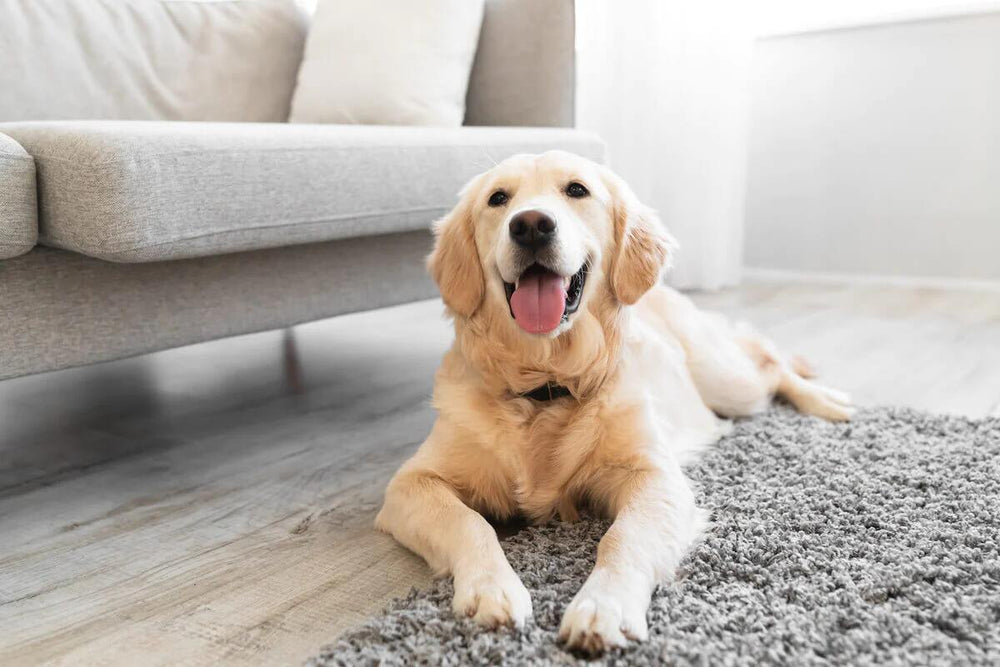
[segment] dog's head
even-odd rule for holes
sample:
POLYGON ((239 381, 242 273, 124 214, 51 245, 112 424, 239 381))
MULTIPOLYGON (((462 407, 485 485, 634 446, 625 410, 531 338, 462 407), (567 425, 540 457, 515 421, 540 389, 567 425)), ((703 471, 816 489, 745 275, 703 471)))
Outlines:
POLYGON ((538 155, 516 155, 471 180, 462 190, 457 208, 435 225, 436 245, 427 263, 448 308, 459 317, 472 318, 483 309, 502 309, 527 334, 555 338, 572 327, 576 314, 592 299, 610 298, 625 306, 635 302, 658 281, 676 244, 653 212, 642 204, 622 180, 605 167, 566 152, 554 151, 538 155))

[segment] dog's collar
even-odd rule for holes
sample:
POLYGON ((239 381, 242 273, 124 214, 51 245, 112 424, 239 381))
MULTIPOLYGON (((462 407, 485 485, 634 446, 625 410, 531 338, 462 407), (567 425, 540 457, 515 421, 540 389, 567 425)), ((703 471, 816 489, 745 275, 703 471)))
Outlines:
POLYGON ((520 397, 530 398, 530 399, 541 402, 547 402, 555 399, 569 396, 572 397, 572 393, 567 387, 551 382, 546 383, 530 391, 519 394, 520 397))

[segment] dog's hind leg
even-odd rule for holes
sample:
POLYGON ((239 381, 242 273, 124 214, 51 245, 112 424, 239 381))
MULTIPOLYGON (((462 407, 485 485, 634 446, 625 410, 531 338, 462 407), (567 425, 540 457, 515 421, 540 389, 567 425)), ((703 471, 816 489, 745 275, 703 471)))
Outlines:
POLYGON ((817 373, 815 369, 808 360, 801 356, 796 355, 791 357, 790 362, 791 370, 802 378, 808 379, 812 379, 816 377, 817 373))
POLYGON ((790 369, 786 369, 782 374, 777 393, 795 406, 800 412, 821 417, 833 421, 848 421, 855 412, 850 396, 846 393, 808 380, 790 369))
POLYGON ((654 321, 664 324, 685 349, 687 367, 702 399, 714 412, 726 417, 748 416, 765 410, 775 395, 781 395, 802 412, 835 421, 848 420, 853 412, 850 399, 846 393, 825 387, 809 380, 815 373, 805 359, 783 356, 772 342, 745 324, 734 324, 720 314, 700 310, 685 296, 666 287, 652 290, 641 305, 654 321))
POLYGON ((650 291, 638 305, 644 318, 678 342, 684 350, 687 369, 703 402, 716 413, 727 418, 753 415, 767 408, 781 381, 781 369, 765 345, 757 345, 752 336, 740 336, 741 331, 721 315, 700 310, 686 296, 666 287, 659 287, 650 291))
POLYGON ((834 421, 847 421, 854 413, 850 396, 845 392, 824 386, 810 380, 815 375, 810 364, 800 357, 784 358, 770 341, 751 333, 738 338, 738 342, 758 367, 763 375, 768 376, 770 385, 777 379, 774 393, 786 399, 801 412, 834 421))

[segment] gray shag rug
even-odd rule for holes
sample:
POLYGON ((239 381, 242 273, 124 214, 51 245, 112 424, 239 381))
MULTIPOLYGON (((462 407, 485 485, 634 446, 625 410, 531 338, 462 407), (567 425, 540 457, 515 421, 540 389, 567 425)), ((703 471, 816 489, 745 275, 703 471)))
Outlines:
POLYGON ((905 409, 863 410, 848 424, 831 424, 781 408, 742 422, 688 472, 697 483, 701 506, 711 509, 714 527, 683 563, 676 581, 656 590, 648 613, 650 640, 590 661, 568 653, 556 642, 563 609, 587 577, 607 522, 588 520, 526 528, 502 542, 508 558, 533 596, 534 618, 523 630, 484 631, 450 613, 451 583, 442 580, 426 591, 414 591, 310 660, 309 665, 646 664, 710 665, 821 664, 911 665, 916 664, 1000 664, 1000 419, 976 420, 930 415, 905 409))

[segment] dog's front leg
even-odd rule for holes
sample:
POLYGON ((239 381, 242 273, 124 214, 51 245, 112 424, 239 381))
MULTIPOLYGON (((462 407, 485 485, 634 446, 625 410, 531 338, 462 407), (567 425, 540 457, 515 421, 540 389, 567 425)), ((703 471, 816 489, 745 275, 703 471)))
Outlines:
POLYGON ((376 519, 376 527, 393 535, 401 543, 424 558, 439 577, 449 573, 454 577, 453 611, 459 616, 468 616, 481 625, 492 627, 503 625, 523 626, 532 613, 530 595, 503 554, 494 529, 484 517, 463 503, 452 486, 431 471, 405 467, 389 482, 383 507, 376 519))
POLYGON ((695 505, 691 486, 675 462, 650 469, 610 473, 618 491, 610 501, 614 522, 599 544, 595 568, 564 613, 559 636, 571 648, 597 653, 611 647, 625 646, 627 639, 645 640, 648 636, 646 613, 652 592, 657 583, 671 576, 687 549, 698 536, 704 523, 701 512, 695 505))

